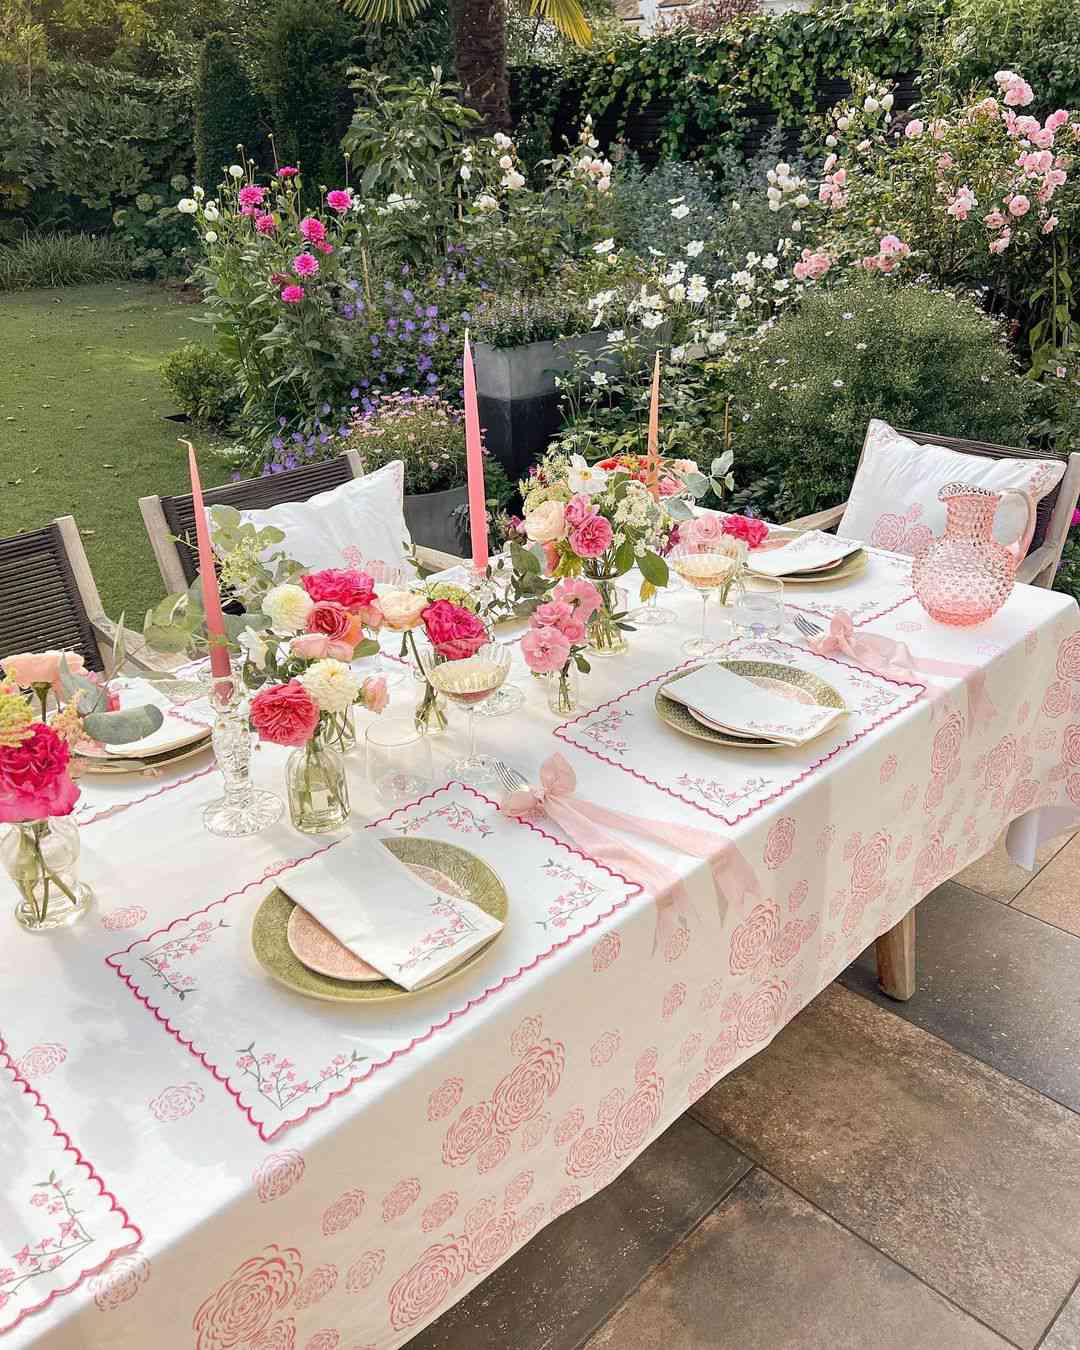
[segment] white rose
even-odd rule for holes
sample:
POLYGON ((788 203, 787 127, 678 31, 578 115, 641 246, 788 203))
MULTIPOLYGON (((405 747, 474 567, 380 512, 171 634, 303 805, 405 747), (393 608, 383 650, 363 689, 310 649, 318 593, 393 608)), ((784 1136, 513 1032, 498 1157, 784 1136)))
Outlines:
POLYGON ((526 180, 519 172, 512 170, 502 178, 502 185, 509 190, 516 190, 524 186, 526 180))
POLYGON ((191 198, 181 198, 177 204, 177 209, 180 213, 187 214, 194 214, 197 210, 197 202, 191 198))
POLYGON ((344 661, 328 658, 315 662, 298 678, 321 712, 340 713, 357 701, 360 691, 360 679, 344 661))
POLYGON ((314 603, 303 587, 287 583, 273 587, 262 600, 262 612, 268 617, 275 628, 287 632, 298 632, 304 629, 314 603))
POLYGON ((416 627, 421 621, 421 613, 429 605, 429 599, 424 594, 401 589, 392 588, 378 593, 378 602, 386 626, 395 631, 404 631, 416 627))
POLYGON ((611 177, 606 175, 599 179, 596 185, 598 192, 605 192, 609 190, 611 185, 611 177))
POLYGON ((882 97, 881 101, 881 105, 886 111, 890 111, 894 104, 894 97, 890 92, 882 97))
POLYGON ((229 166, 228 173, 235 179, 243 179, 245 171, 242 165, 234 164, 229 166))
POLYGON ((770 202, 780 203, 782 197, 782 193, 780 189, 776 187, 771 187, 767 189, 767 197, 770 202))
POLYGON ((501 132, 496 132, 493 138, 496 146, 500 149, 509 149, 512 145, 511 138, 501 132))
POLYGON ((846 131, 850 125, 850 119, 846 116, 842 116, 837 121, 837 126, 840 131, 846 131))
POLYGON ((475 205, 478 209, 484 212, 490 212, 498 209, 498 200, 489 194, 481 194, 476 200, 475 205))
POLYGON ((794 205, 800 209, 804 209, 810 205, 810 197, 804 193, 797 196, 794 200, 794 205))
POLYGON ((507 154, 500 157, 498 162, 500 168, 507 171, 513 168, 513 160, 511 156, 507 154))
MULTIPOLYGON (((526 535, 531 542, 540 543, 550 543, 565 538, 567 531, 564 503, 557 501, 546 501, 525 516, 524 527, 526 535)), ((571 478, 571 489, 577 491, 574 487, 571 478)))

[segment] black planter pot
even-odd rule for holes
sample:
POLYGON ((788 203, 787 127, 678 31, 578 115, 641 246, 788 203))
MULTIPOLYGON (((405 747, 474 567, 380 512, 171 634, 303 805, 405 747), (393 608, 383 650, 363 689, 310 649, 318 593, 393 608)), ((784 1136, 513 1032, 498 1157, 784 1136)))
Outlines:
POLYGON ((424 494, 404 494, 404 512, 406 523, 415 544, 465 557, 465 534, 458 526, 453 513, 467 502, 467 487, 463 485, 452 489, 424 494))

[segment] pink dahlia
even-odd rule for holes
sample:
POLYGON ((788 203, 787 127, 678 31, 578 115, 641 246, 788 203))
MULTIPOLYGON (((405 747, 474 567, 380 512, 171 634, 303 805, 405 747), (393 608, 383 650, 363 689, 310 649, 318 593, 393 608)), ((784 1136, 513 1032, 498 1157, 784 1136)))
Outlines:
POLYGON ((329 207, 335 211, 341 213, 350 209, 352 205, 352 194, 350 189, 336 189, 328 192, 326 200, 329 207))
POLYGON ((299 234, 309 242, 320 241, 324 240, 326 236, 326 229, 322 222, 314 217, 309 216, 302 219, 299 224, 299 234))
POLYGON ((296 176, 299 172, 298 168, 294 166, 283 166, 276 171, 276 175, 279 179, 286 180, 296 176))
POLYGON ((256 230, 260 233, 266 235, 274 233, 276 226, 276 222, 274 216, 268 213, 257 214, 254 222, 256 230))
POLYGON ((305 278, 314 277, 319 273, 319 262, 312 253, 302 252, 293 258, 290 265, 294 273, 298 276, 305 278))
POLYGON ((298 304, 304 299, 305 293, 304 287, 299 285, 289 285, 284 287, 281 293, 281 300, 287 304, 298 304))
POLYGON ((239 203, 243 207, 254 207, 262 205, 265 195, 265 190, 260 186, 249 184, 240 189, 238 196, 239 203))

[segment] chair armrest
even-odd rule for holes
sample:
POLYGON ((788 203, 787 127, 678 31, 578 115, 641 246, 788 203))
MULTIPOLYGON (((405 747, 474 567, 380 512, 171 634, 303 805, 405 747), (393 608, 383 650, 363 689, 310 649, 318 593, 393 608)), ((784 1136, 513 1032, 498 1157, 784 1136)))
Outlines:
MULTIPOLYGON (((186 663, 188 658, 181 654, 173 655, 155 652, 148 647, 142 635, 125 627, 124 631, 124 648, 126 656, 126 663, 138 669, 154 673, 169 673, 186 663)), ((91 617, 90 622, 104 656, 112 651, 120 626, 103 615, 91 617)))
POLYGON ((807 531, 815 529, 822 530, 833 528, 840 522, 846 509, 847 502, 840 504, 806 516, 782 523, 784 528, 802 531, 807 531))
POLYGON ((1057 562, 1056 551, 1050 546, 1044 544, 1026 556, 1022 561, 1017 569, 1016 576, 1017 581, 1029 584, 1036 584, 1036 578, 1057 562))

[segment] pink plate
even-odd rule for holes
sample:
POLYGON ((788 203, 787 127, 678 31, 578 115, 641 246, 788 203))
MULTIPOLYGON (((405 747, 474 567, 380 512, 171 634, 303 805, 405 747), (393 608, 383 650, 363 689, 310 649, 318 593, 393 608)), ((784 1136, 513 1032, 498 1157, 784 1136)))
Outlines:
MULTIPOLYGON (((311 970, 332 978, 354 982, 374 982, 386 979, 379 971, 355 955, 309 913, 297 904, 289 918, 286 935, 288 944, 296 957, 311 970)), ((467 894, 441 872, 416 864, 409 864, 411 870, 423 881, 456 897, 467 899, 467 894)))

